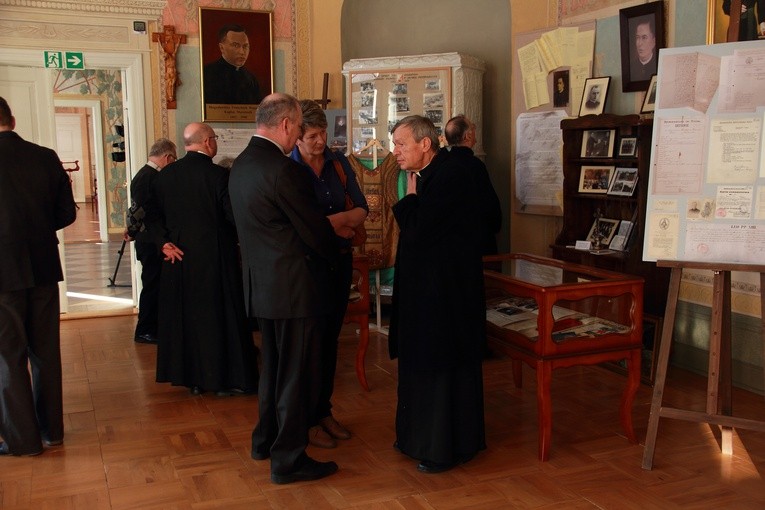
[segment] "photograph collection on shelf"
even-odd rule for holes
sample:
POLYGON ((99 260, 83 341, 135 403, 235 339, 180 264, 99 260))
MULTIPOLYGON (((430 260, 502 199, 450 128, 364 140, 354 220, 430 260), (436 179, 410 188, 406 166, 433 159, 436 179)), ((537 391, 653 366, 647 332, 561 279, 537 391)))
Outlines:
POLYGON ((586 239, 595 245, 608 246, 616 233, 620 222, 620 220, 600 217, 594 220, 586 239))
POLYGON ((609 195, 626 196, 632 196, 636 188, 638 177, 638 169, 631 167, 621 168, 623 167, 617 167, 614 172, 614 175, 608 188, 607 192, 609 195))
MULTIPOLYGON (((535 299, 512 296, 503 296, 487 301, 486 314, 486 320, 497 327, 514 331, 534 341, 538 336, 537 324, 538 320, 538 307, 535 299)), ((552 339, 557 343, 570 339, 600 336, 608 334, 626 334, 631 330, 628 326, 556 305, 552 310, 554 321, 552 339)))
POLYGON ((583 165, 581 168, 579 186, 578 191, 582 193, 598 193, 607 194, 615 168, 614 166, 591 166, 583 165))
POLYGON ((596 129, 594 130, 584 130, 583 135, 581 153, 581 157, 586 158, 610 158, 614 150, 616 134, 616 130, 612 129, 596 129))

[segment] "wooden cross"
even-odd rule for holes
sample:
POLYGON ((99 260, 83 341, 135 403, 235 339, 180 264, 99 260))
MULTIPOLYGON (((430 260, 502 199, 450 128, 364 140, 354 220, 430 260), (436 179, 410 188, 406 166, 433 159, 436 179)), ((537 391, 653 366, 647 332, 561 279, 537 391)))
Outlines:
POLYGON ((164 25, 162 32, 158 32, 152 33, 152 42, 159 42, 162 50, 165 67, 165 96, 168 109, 176 109, 176 87, 181 84, 178 74, 176 64, 176 57, 179 46, 187 42, 187 36, 184 34, 176 34, 174 26, 164 25))

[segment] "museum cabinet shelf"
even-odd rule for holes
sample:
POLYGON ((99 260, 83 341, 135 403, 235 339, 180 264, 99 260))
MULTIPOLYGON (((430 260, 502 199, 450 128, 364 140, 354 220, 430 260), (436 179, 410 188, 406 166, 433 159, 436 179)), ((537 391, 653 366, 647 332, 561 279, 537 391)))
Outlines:
POLYGON ((563 143, 562 166, 564 179, 563 188, 563 228, 551 246, 553 258, 561 260, 643 277, 645 281, 644 297, 644 309, 646 313, 663 317, 670 271, 663 268, 657 268, 655 263, 642 261, 652 138, 652 119, 633 115, 622 116, 603 114, 561 120, 563 143), (608 219, 618 229, 618 223, 623 221, 632 222, 632 228, 623 249, 582 250, 574 248, 576 242, 586 240, 597 215, 601 216, 604 224, 608 219), (617 195, 601 189, 595 190, 582 176, 583 168, 595 168, 599 167, 615 168, 611 176, 621 169, 636 169, 637 178, 632 195, 617 195), (593 131, 609 132, 613 147, 605 155, 587 151, 585 137, 593 131), (620 143, 625 139, 624 151, 620 151, 620 143), (634 143, 635 151, 629 150, 634 143))

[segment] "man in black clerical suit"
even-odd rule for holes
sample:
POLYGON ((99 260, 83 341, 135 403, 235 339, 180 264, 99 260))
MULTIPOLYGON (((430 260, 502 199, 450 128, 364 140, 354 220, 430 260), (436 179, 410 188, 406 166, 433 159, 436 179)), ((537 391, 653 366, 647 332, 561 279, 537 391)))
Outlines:
POLYGON ((63 280, 56 231, 74 222, 76 211, 70 180, 54 150, 25 141, 14 131, 16 123, 6 100, 0 97, 0 437, 0 455, 39 455, 44 447, 61 444, 64 437, 59 321, 59 295, 58 282, 63 280), (32 381, 27 365, 31 365, 32 381))
POLYGON ((407 194, 393 206, 393 213, 400 229, 395 266, 389 340, 390 358, 398 358, 398 380, 395 448, 420 462, 416 469, 426 473, 440 473, 469 460, 486 446, 483 401, 482 364, 486 334, 485 305, 481 248, 482 197, 473 171, 461 158, 447 150, 439 150, 438 133, 430 119, 415 115, 400 120, 393 129, 394 154, 400 166, 407 174, 407 194))
POLYGON ((143 221, 149 201, 152 188, 157 175, 160 170, 177 159, 176 145, 164 137, 154 143, 150 149, 147 162, 132 179, 130 187, 132 204, 128 214, 128 227, 124 235, 126 241, 133 240, 137 259, 142 263, 141 276, 142 288, 139 300, 139 314, 134 336, 135 342, 157 344, 159 291, 162 262, 163 257, 145 228, 143 221))
POLYGON ((302 116, 299 102, 291 95, 278 93, 267 96, 256 111, 256 134, 232 165, 229 189, 242 255, 244 293, 248 316, 257 318, 262 336, 262 372, 258 393, 259 421, 252 434, 252 458, 258 460, 271 459, 271 480, 278 484, 317 479, 333 474, 337 469, 335 462, 318 462, 304 453, 309 441, 310 416, 317 404, 320 375, 319 354, 320 341, 333 301, 327 298, 332 287, 330 276, 336 265, 339 251, 334 230, 317 201, 310 175, 296 162, 288 157, 301 133, 302 116))
MULTIPOLYGON (((742 0, 741 5, 741 12, 740 16, 738 41, 753 40, 758 40, 761 36, 765 36, 765 0, 742 0)), ((723 0, 722 9, 726 15, 730 16, 731 0, 723 0)))
POLYGON ((258 104, 261 99, 260 89, 257 79, 245 66, 250 50, 249 38, 243 26, 235 24, 226 24, 218 31, 218 43, 221 53, 221 59, 204 66, 204 101, 208 104, 258 104))
POLYGON ((650 80, 652 75, 657 73, 656 38, 655 31, 655 23, 653 15, 647 15, 638 19, 635 28, 634 38, 635 50, 632 54, 630 69, 630 81, 643 81, 650 80))
POLYGON ((147 230, 165 256, 161 271, 156 381, 189 387, 192 394, 211 391, 224 395, 254 391, 257 385, 256 351, 244 310, 236 233, 228 192, 228 172, 211 161, 217 153, 217 136, 209 125, 193 121, 183 130, 185 156, 164 168, 156 177, 146 218, 147 230))

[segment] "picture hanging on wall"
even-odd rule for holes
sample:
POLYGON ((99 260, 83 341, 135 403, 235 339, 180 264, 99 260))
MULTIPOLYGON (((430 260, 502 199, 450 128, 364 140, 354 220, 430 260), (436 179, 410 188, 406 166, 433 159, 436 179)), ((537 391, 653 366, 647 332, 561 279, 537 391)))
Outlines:
POLYGON ((619 10, 620 23, 621 58, 622 78, 622 92, 631 92, 647 90, 652 76, 657 73, 657 65, 659 48, 664 48, 664 16, 663 1, 657 1, 619 10))

